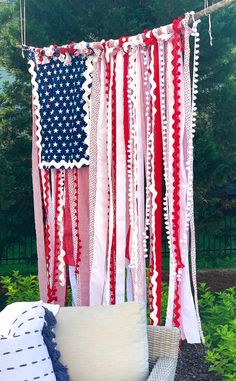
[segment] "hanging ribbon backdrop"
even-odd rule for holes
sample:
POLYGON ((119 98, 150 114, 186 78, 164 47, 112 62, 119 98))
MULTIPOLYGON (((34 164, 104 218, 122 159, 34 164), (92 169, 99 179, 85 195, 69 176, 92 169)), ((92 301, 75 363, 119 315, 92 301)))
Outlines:
POLYGON ((188 13, 184 20, 175 20, 171 26, 159 28, 134 37, 123 37, 117 40, 88 43, 82 42, 59 47, 54 45, 47 48, 29 48, 29 60, 33 91, 33 173, 35 214, 41 298, 48 302, 58 302, 64 306, 69 282, 72 290, 73 305, 93 305, 121 303, 127 300, 135 300, 145 303, 148 297, 151 324, 160 325, 162 299, 162 223, 163 215, 170 251, 169 292, 166 325, 180 327, 183 338, 192 343, 198 343, 202 335, 197 303, 193 206, 193 138, 196 116, 197 71, 199 47, 199 36, 196 21, 190 29, 188 13), (194 38, 193 75, 190 75, 190 38, 194 38), (189 246, 192 265, 193 297, 189 267, 189 246), (149 268, 148 291, 146 296, 146 268, 149 268))

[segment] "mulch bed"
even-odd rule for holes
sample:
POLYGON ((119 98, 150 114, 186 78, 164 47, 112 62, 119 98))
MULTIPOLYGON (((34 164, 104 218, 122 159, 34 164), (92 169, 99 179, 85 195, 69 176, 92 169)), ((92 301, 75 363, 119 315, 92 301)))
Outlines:
MULTIPOLYGON (((223 291, 227 288, 234 287, 236 286, 236 269, 226 269, 228 270, 222 269, 212 269, 208 270, 201 270, 197 272, 197 279, 198 283, 206 283, 207 286, 213 291, 223 291)), ((164 270, 163 275, 163 281, 168 282, 168 272, 164 270)))
POLYGON ((200 283, 204 282, 212 291, 223 291, 228 288, 236 286, 236 269, 231 269, 233 270, 203 270, 198 272, 197 277, 199 283, 200 283))
MULTIPOLYGON (((201 381, 221 381, 222 377, 218 375, 209 371, 208 366, 204 361, 205 350, 203 344, 188 344, 185 340, 181 344, 179 356, 175 381, 190 381, 194 380, 201 381)), ((205 283, 213 291, 223 291, 227 288, 234 287, 236 286, 236 270, 234 269, 232 270, 206 270, 198 271, 197 277, 198 279, 198 283, 205 283)), ((168 275, 166 272, 163 277, 166 282, 168 279, 168 275)))
POLYGON ((203 344, 188 344, 185 340, 181 344, 176 373, 175 381, 191 381, 195 380, 200 381, 221 381, 221 376, 218 375, 209 371, 208 366, 204 361, 204 354, 205 352, 203 344))

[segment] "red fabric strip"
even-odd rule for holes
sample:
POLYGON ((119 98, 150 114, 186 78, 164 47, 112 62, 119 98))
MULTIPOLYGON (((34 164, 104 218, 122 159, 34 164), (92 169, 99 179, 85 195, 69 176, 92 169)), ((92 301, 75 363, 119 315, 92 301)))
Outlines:
MULTIPOLYGON (((150 251, 149 259, 150 263, 149 282, 149 292, 148 297, 149 299, 150 315, 153 311, 153 299, 152 288, 151 279, 153 275, 154 271, 154 261, 155 249, 153 246, 153 233, 151 230, 151 222, 152 218, 151 211, 150 209, 149 221, 150 220, 149 232, 150 238, 150 251)), ((149 115, 151 121, 153 117, 153 106, 151 97, 150 96, 149 109, 149 115)), ((145 39, 145 43, 148 45, 152 44, 155 41, 152 39, 145 39)), ((147 53, 149 56, 149 63, 151 60, 151 48, 147 48, 147 53)), ((150 321, 150 325, 154 323, 151 318, 150 321)), ((149 67, 149 75, 151 71, 149 67)))
POLYGON ((111 251, 110 275, 110 300, 111 304, 116 304, 116 61, 116 57, 114 57, 113 71, 112 86, 111 92, 112 98, 112 181, 113 203, 113 220, 114 222, 113 227, 113 231, 111 251))
POLYGON ((158 323, 160 326, 161 312, 161 305, 162 277, 162 170, 163 172, 162 163, 162 130, 161 121, 160 98, 159 69, 159 61, 158 46, 157 41, 154 45, 154 78, 156 85, 156 89, 153 91, 156 97, 155 104, 156 113, 155 114, 154 137, 154 160, 155 166, 154 170, 155 182, 155 188, 157 192, 155 201, 157 206, 155 213, 155 243, 154 254, 156 257, 156 270, 158 274, 155 280, 158 282, 157 289, 157 313, 158 323))
MULTIPOLYGON (((107 114, 107 125, 108 127, 108 122, 109 102, 110 85, 111 77, 111 73, 110 62, 106 61, 105 63, 106 77, 106 81, 105 85, 106 91, 106 102, 107 110, 106 108, 107 114)), ((110 217, 110 192, 112 192, 112 189, 110 189, 109 180, 109 173, 110 169, 108 163, 109 165, 108 154, 109 156, 108 149, 108 135, 107 138, 107 143, 106 141, 107 147, 107 166, 108 186, 108 205, 107 216, 108 220, 107 237, 107 247, 109 250, 109 241, 110 225, 109 221, 110 217)), ((106 265, 110 267, 112 265, 109 263, 106 265)), ((109 252, 107 252, 107 256, 109 259, 109 252)), ((109 278, 109 280, 109 283, 111 289, 110 280, 109 278)), ((110 291, 110 295, 111 297, 111 293, 110 291)))
POLYGON ((74 168, 74 181, 75 191, 74 195, 75 219, 75 226, 77 242, 76 262, 75 263, 75 273, 78 274, 79 274, 80 270, 81 254, 81 250, 82 248, 81 244, 81 240, 79 230, 79 180, 78 169, 76 168, 74 168))
MULTIPOLYGON (((126 155, 126 161, 127 171, 128 169, 128 152, 129 132, 129 120, 128 99, 128 74, 129 58, 128 53, 124 53, 123 77, 123 82, 124 80, 123 87, 123 114, 124 136, 126 155)), ((127 229, 128 227, 128 231, 126 241, 126 257, 129 261, 130 259, 129 245, 130 243, 130 227, 128 223, 127 229)), ((127 182, 127 188, 128 186, 128 180, 127 182)), ((128 188, 126 193, 128 194, 128 188)))
POLYGON ((123 70, 124 76, 123 95, 124 101, 124 135, 126 151, 126 160, 128 160, 128 151, 129 131, 129 120, 128 101, 128 72, 129 58, 128 53, 124 53, 124 66, 123 70))
POLYGON ((52 301, 57 301, 57 290, 58 270, 58 258, 60 251, 60 245, 59 228, 59 224, 58 220, 60 201, 60 180, 61 170, 56 168, 55 173, 55 205, 54 226, 55 231, 54 242, 54 247, 53 272, 52 293, 52 301))
POLYGON ((130 240, 130 233, 131 231, 130 226, 129 226, 126 238, 126 246, 125 257, 129 262, 130 260, 130 254, 129 250, 130 240))

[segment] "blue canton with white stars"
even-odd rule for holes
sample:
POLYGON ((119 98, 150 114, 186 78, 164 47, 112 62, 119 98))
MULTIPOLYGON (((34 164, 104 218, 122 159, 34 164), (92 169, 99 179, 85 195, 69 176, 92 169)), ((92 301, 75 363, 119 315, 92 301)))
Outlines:
POLYGON ((47 64, 38 65, 37 69, 36 80, 38 84, 38 90, 40 107, 41 131, 41 166, 48 168, 59 167, 61 168, 71 166, 81 166, 80 161, 85 162, 81 159, 89 160, 86 152, 88 146, 84 143, 87 136, 85 130, 86 124, 84 119, 85 113, 83 107, 85 102, 83 99, 84 90, 81 88, 85 80, 83 73, 86 69, 86 61, 84 57, 72 57, 72 61, 70 65, 65 65, 59 61, 52 61, 47 64))

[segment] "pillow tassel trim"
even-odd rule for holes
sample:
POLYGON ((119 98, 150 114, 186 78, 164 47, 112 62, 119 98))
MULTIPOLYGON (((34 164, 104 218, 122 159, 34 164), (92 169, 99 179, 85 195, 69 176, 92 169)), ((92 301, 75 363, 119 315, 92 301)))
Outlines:
POLYGON ((50 356, 52 362, 53 368, 56 378, 57 381, 70 381, 69 375, 68 374, 68 370, 59 360, 61 354, 60 353, 56 348, 55 333, 54 335, 53 329, 56 325, 57 322, 55 317, 52 312, 45 308, 45 323, 43 327, 42 334, 50 356))

